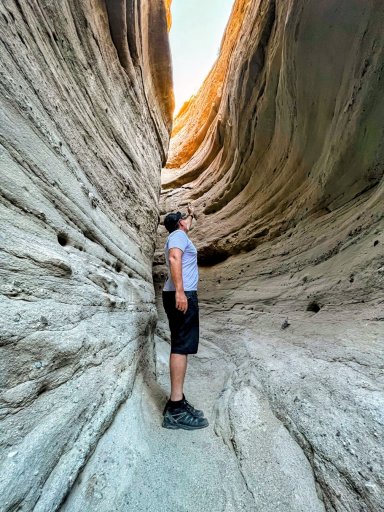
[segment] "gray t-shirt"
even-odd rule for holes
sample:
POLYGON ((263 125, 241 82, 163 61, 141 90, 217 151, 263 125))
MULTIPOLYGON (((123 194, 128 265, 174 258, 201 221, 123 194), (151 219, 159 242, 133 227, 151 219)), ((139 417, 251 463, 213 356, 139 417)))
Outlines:
POLYGON ((168 257, 170 248, 178 248, 182 250, 182 275, 184 291, 196 291, 199 277, 197 262, 197 249, 183 230, 177 230, 169 234, 164 248, 167 267, 168 269, 168 278, 164 287, 164 291, 175 291, 175 287, 170 272, 169 259, 168 257))

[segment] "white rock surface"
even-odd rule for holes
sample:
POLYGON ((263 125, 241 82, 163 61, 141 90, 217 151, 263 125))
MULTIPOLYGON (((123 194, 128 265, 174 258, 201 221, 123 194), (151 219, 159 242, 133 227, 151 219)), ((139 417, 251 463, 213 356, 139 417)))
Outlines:
POLYGON ((7 0, 0 5, 0 180, 1 256, 0 279, 0 418, 0 510, 30 510, 51 512, 57 509, 104 432, 112 422, 118 408, 130 393, 137 373, 142 365, 153 371, 152 355, 153 335, 156 318, 151 268, 158 214, 157 207, 160 173, 169 138, 170 105, 166 105, 165 94, 172 98, 166 12, 162 2, 143 3, 128 25, 131 48, 123 67, 112 37, 124 29, 125 15, 116 22, 113 16, 118 3, 85 0, 42 1, 22 2, 7 0), (162 53, 164 63, 154 62, 157 50, 162 53))
MULTIPOLYGON (((191 357, 187 381, 187 393, 191 401, 204 409, 211 423, 208 429, 192 432, 166 430, 161 428, 162 409, 169 386, 167 361, 170 345, 160 337, 156 337, 158 379, 144 384, 138 378, 131 397, 120 410, 113 424, 100 441, 85 469, 79 477, 61 510, 67 512, 112 510, 119 512, 130 510, 137 512, 197 511, 206 510, 231 512, 260 510, 321 512, 324 508, 317 495, 311 467, 297 443, 273 414, 266 400, 259 396, 248 402, 250 388, 243 388, 246 394, 236 393, 235 410, 224 405, 225 393, 221 395, 223 384, 235 367, 223 351, 208 342, 203 344, 197 357, 191 357), (233 413, 240 431, 230 431, 228 439, 224 431, 228 425, 233 430, 233 424, 226 423, 220 415, 228 412, 233 413), (267 422, 267 428, 255 430, 255 425, 260 419, 267 422)), ((159 333, 168 329, 161 323, 159 333)))
MULTIPOLYGON (((167 34, 170 1, 66 0, 58 2, 4 0, 0 5, 0 218, 0 375, 0 511, 178 511, 377 512, 384 509, 383 301, 383 94, 383 5, 377 2, 294 0, 237 1, 217 69, 184 112, 195 112, 177 127, 170 170, 165 171, 161 213, 196 202, 199 223, 191 234, 206 267, 201 269, 202 346, 197 357, 192 358, 186 385, 187 398, 207 412, 211 427, 199 432, 168 432, 161 428, 161 410, 169 390, 167 364, 169 347, 162 309, 156 338, 157 380, 153 338, 157 315, 151 269, 159 214, 160 168, 165 164, 172 110, 171 72, 167 34)), ((155 262, 156 292, 164 279, 163 256, 159 253, 155 262)), ((164 229, 159 229, 158 246, 161 251, 164 229)))

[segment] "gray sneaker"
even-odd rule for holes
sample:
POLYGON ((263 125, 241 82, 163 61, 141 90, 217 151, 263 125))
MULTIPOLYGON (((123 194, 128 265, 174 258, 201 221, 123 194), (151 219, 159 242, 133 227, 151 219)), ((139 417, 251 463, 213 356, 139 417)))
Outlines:
POLYGON ((173 410, 167 409, 164 416, 162 426, 169 429, 177 429, 192 430, 206 428, 209 424, 207 419, 203 417, 198 417, 191 413, 185 407, 181 407, 173 410))

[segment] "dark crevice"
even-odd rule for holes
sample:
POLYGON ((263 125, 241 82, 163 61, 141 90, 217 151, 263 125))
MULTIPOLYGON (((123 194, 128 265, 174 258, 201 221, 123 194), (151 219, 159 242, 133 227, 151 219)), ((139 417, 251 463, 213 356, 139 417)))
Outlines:
POLYGON ((58 243, 62 246, 64 247, 65 246, 68 244, 68 235, 66 233, 62 232, 60 232, 57 236, 58 243))
POLYGON ((321 307, 316 301, 313 301, 309 303, 306 310, 310 312, 318 313, 320 311, 321 307))
POLYGON ((230 255, 228 252, 222 249, 210 247, 206 247, 199 250, 198 255, 198 264, 201 266, 207 266, 205 267, 213 266, 226 260, 230 255))

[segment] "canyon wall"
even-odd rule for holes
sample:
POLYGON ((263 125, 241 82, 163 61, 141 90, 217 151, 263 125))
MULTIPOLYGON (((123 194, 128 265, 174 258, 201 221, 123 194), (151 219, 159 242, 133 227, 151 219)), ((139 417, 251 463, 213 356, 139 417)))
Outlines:
MULTIPOLYGON (((163 177, 163 187, 167 210, 193 200, 200 220, 196 227, 201 265, 211 265, 238 253, 248 253, 257 247, 256 260, 264 250, 272 257, 284 236, 284 272, 310 265, 318 268, 333 256, 340 261, 347 252, 345 265, 333 266, 332 275, 327 277, 324 293, 331 288, 340 299, 378 297, 381 287, 376 277, 382 251, 374 230, 382 225, 383 180, 384 166, 383 124, 384 102, 382 92, 384 45, 381 28, 384 17, 384 6, 379 2, 302 2, 248 1, 242 0, 235 3, 217 62, 197 95, 184 105, 175 121, 169 159, 163 177), (356 249, 356 244, 365 245, 364 268, 354 268, 352 255, 355 251, 362 256, 362 246, 356 249), (351 287, 349 277, 358 271, 360 276, 351 287)), ((269 257, 265 265, 273 265, 272 261, 269 257)), ((322 287, 318 286, 319 301, 322 287)))
MULTIPOLYGON (((199 251, 202 345, 236 367, 230 376, 224 365, 213 368, 225 381, 215 407, 215 430, 229 446, 233 446, 249 488, 257 495, 264 474, 256 445, 262 449, 270 442, 261 411, 266 407, 303 450, 311 465, 319 497, 328 511, 380 511, 384 500, 383 481, 384 453, 383 352, 384 224, 384 99, 383 95, 384 65, 384 4, 377 1, 237 0, 215 65, 197 95, 184 105, 175 121, 168 163, 162 178, 161 213, 184 208, 190 201, 196 206, 197 220, 190 234, 199 251), (256 418, 246 418, 248 407, 255 410, 256 418)), ((166 232, 161 228, 154 269, 159 292, 166 274, 162 249, 166 232)), ((280 494, 272 476, 265 495, 280 494)), ((278 462, 281 469, 290 455, 282 448, 278 462)), ((284 508, 280 503, 273 510, 300 510, 291 504, 284 508)))
MULTIPOLYGON (((65 0, 58 2, 4 0, 0 6, 0 157, 1 275, 0 326, 0 510, 140 511, 177 509, 184 505, 188 510, 337 511, 380 511, 384 500, 383 304, 384 254, 383 220, 384 164, 383 35, 384 5, 377 0, 236 0, 216 64, 196 97, 185 104, 176 119, 159 208, 160 170, 166 162, 173 107, 171 68, 167 34, 171 21, 169 0, 65 0), (191 439, 161 429, 161 412, 168 383, 169 334, 160 302, 155 354, 153 341, 157 317, 152 271, 159 214, 186 206, 192 200, 198 218, 190 235, 200 252, 201 349, 191 363, 185 392, 202 403, 212 426, 191 439), (177 481, 176 493, 166 492, 177 481), (153 379, 157 363, 159 381, 153 379)), ((165 275, 163 254, 164 227, 159 228, 155 266, 156 291, 160 292, 165 275)))
POLYGON ((169 13, 162 0, 136 2, 89 0, 64 0, 59 2, 6 0, 0 4, 0 166, 1 265, 0 304, 1 328, 0 354, 1 394, 0 510, 56 511, 122 402, 129 396, 136 375, 143 366, 151 373, 154 369, 152 349, 156 316, 151 270, 157 224, 161 166, 165 163, 173 105, 172 79, 167 29, 169 13))

